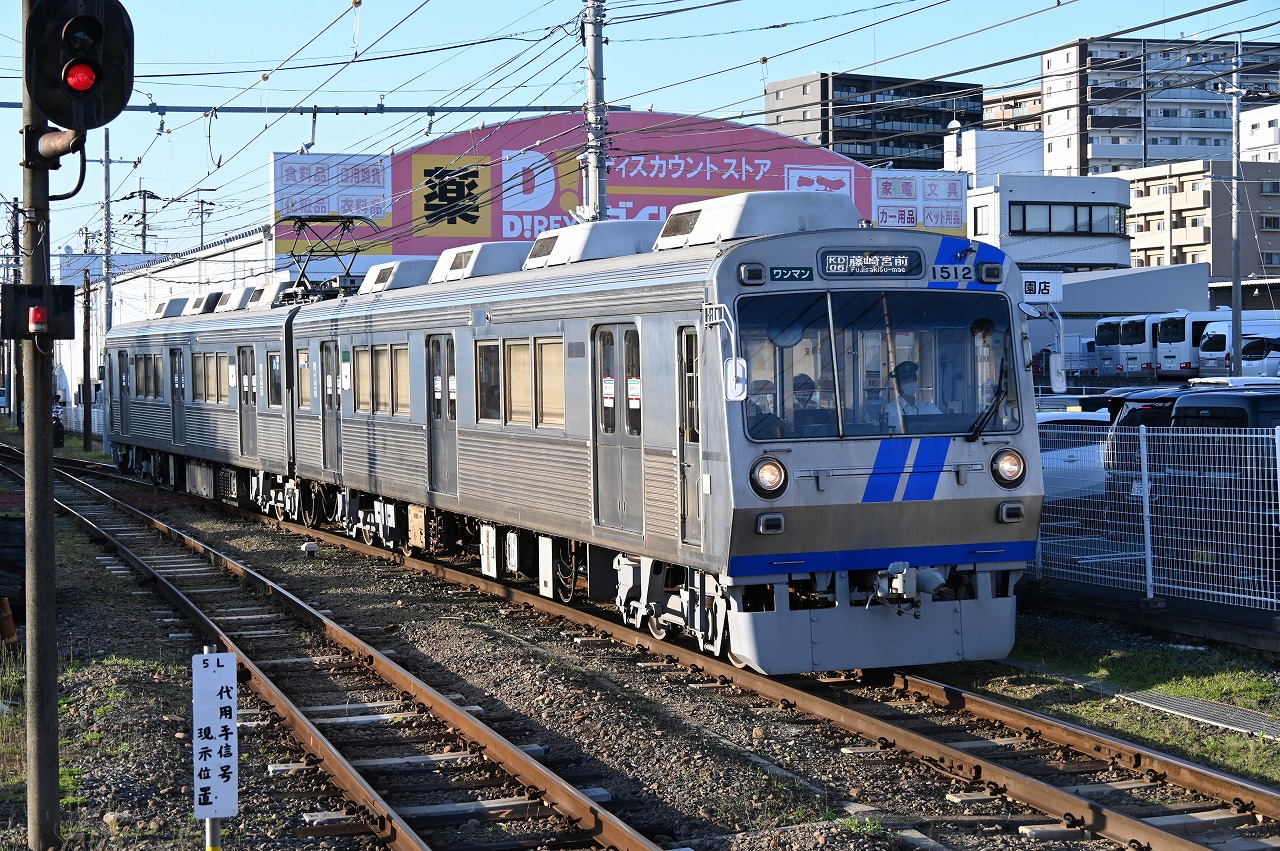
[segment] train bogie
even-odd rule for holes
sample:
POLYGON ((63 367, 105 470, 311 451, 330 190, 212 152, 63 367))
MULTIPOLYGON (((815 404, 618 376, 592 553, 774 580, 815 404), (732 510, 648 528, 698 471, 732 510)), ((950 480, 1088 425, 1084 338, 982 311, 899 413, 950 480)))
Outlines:
POLYGON ((122 363, 172 347, 177 362, 152 364, 153 377, 188 365, 201 385, 154 400, 155 414, 144 421, 122 371, 112 412, 113 437, 134 469, 172 457, 184 473, 170 482, 195 492, 223 494, 218 478, 231 470, 231 492, 278 517, 338 525, 353 537, 396 550, 471 558, 486 576, 527 576, 548 597, 612 600, 626 622, 661 637, 684 633, 705 650, 771 673, 998 657, 1013 643, 1014 584, 1034 550, 1042 490, 1013 264, 993 248, 954 237, 860 228, 849 199, 809 193, 759 193, 677 208, 647 251, 630 223, 595 223, 541 236, 522 264, 514 252, 488 251, 483 275, 454 259, 457 274, 433 273, 428 283, 315 302, 177 318, 112 331, 110 344, 122 363), (177 440, 180 420, 194 439, 177 440))

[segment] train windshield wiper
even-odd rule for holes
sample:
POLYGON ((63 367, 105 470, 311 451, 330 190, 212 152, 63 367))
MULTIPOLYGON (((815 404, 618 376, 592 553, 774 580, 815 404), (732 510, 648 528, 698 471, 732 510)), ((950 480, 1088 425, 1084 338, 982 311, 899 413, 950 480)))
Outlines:
POLYGON ((1004 400, 1007 395, 1007 387, 1005 369, 1005 359, 1002 358, 999 371, 999 382, 997 390, 990 404, 975 421, 965 439, 969 442, 975 442, 985 429, 1004 400))

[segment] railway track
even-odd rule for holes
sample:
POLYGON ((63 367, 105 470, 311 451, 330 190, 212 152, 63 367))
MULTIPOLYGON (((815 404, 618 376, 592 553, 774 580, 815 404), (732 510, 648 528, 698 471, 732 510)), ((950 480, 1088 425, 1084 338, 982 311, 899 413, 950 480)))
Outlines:
POLYGON ((627 629, 599 613, 555 603, 510 584, 495 582, 452 566, 402 556, 315 530, 293 529, 326 543, 401 561, 405 569, 425 573, 504 599, 512 606, 535 608, 574 624, 577 636, 621 642, 651 653, 646 669, 686 678, 689 687, 710 688, 732 684, 779 707, 821 719, 858 737, 843 750, 852 759, 906 758, 921 761, 953 786, 948 802, 959 808, 1001 799, 1020 802, 1044 815, 1016 819, 1021 832, 1031 838, 1071 842, 1102 838, 1126 848, 1174 849, 1211 847, 1227 842, 1240 851, 1280 847, 1280 798, 1274 790, 1088 730, 903 673, 857 672, 832 677, 767 678, 712 660, 681 645, 627 629))
POLYGON ((424 828, 482 818, 525 823, 528 843, 552 842, 561 846, 656 851, 656 846, 602 806, 610 794, 602 788, 581 789, 538 761, 544 750, 536 743, 516 744, 480 719, 481 707, 463 706, 397 665, 392 659, 281 585, 216 549, 64 472, 54 482, 58 506, 91 533, 111 543, 118 558, 143 576, 211 641, 236 654, 241 678, 271 709, 264 717, 242 716, 241 721, 284 725, 311 756, 303 764, 279 766, 280 772, 321 769, 348 801, 344 810, 306 814, 303 835, 320 836, 371 832, 391 849, 430 849, 419 833, 424 828))

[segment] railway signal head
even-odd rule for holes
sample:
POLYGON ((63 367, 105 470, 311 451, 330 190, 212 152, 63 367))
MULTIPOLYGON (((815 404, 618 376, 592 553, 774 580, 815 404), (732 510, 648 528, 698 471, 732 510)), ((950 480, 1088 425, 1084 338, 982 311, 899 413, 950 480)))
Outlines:
POLYGON ((133 81, 133 28, 128 14, 119 0, 37 0, 30 10, 26 24, 24 47, 25 61, 25 84, 32 101, 51 122, 65 128, 82 131, 103 126, 119 115, 130 99, 133 81))

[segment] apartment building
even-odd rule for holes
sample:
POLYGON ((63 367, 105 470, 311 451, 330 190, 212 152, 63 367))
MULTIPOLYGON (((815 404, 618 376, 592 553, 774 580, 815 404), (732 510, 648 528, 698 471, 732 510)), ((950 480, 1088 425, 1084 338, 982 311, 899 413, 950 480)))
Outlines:
POLYGON ((975 84, 951 81, 923 81, 867 75, 820 72, 765 85, 765 121, 770 129, 819 145, 863 163, 905 169, 940 169, 943 164, 943 140, 951 128, 977 126, 983 117, 982 86, 975 84))
POLYGON ((983 128, 989 130, 1041 131, 1042 127, 1043 99, 1042 88, 1038 87, 986 94, 983 99, 983 128))
MULTIPOLYGON (((1119 38, 1074 41, 1041 56, 1045 173, 1056 175, 1102 174, 1178 161, 1229 160, 1231 155, 1233 100, 1229 92, 1237 62, 1237 43, 1119 38)), ((1244 42, 1239 51, 1241 87, 1256 96, 1274 95, 1280 87, 1280 43, 1244 42)))
MULTIPOLYGON (((1208 262, 1210 280, 1228 280, 1232 277, 1231 197, 1231 163, 1229 159, 1185 161, 1116 172, 1111 175, 1129 181, 1131 194, 1128 222, 1132 265, 1142 267, 1208 262)), ((1243 278, 1266 278, 1280 276, 1280 162, 1241 161, 1239 217, 1240 273, 1243 278)))

